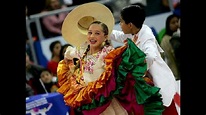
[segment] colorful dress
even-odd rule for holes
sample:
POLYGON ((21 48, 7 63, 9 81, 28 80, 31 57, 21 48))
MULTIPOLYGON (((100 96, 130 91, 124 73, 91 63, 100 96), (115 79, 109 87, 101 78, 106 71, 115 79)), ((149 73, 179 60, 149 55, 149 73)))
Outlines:
POLYGON ((108 47, 104 47, 101 52, 97 54, 93 61, 90 60, 91 56, 89 57, 85 56, 84 60, 82 62, 81 68, 75 69, 73 63, 66 64, 64 60, 60 61, 57 70, 58 81, 60 87, 57 91, 64 95, 64 99, 66 104, 71 107, 81 110, 84 115, 125 115, 129 114, 138 115, 161 115, 164 109, 160 92, 158 91, 161 89, 152 85, 150 80, 146 79, 145 75, 147 70, 147 65, 145 59, 145 54, 129 39, 127 39, 127 45, 121 47, 116 49, 112 50, 108 47))

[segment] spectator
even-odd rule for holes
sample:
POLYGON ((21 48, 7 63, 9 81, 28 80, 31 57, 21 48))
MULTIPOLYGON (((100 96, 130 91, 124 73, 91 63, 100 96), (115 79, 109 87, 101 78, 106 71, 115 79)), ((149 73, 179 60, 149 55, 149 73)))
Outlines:
POLYGON ((180 13, 181 6, 180 2, 176 2, 175 4, 174 2, 174 7, 173 14, 175 14, 179 16, 180 18, 181 14, 181 11, 180 13))
MULTIPOLYGON (((43 17, 41 20, 42 28, 44 37, 47 38, 58 36, 61 36, 61 30, 62 24, 64 20, 68 13, 69 12, 61 12, 63 13, 59 13, 55 15, 51 15, 43 17)), ((47 12, 59 9, 67 8, 66 7, 63 3, 62 5, 59 0, 46 0, 46 6, 44 10, 43 9, 42 13, 47 13, 47 12)))
POLYGON ((163 58, 172 71, 176 79, 179 79, 179 69, 177 65, 178 65, 176 59, 174 52, 174 50, 172 46, 171 45, 170 41, 173 34, 173 33, 177 31, 179 27, 178 20, 179 20, 179 16, 175 15, 176 14, 172 14, 168 16, 166 20, 166 28, 165 26, 166 30, 165 35, 164 35, 160 44, 160 45, 164 51, 164 53, 162 55, 163 58))
POLYGON ((67 43, 68 44, 62 45, 60 52, 60 60, 63 60, 64 58, 64 54, 68 46, 72 46, 73 47, 72 45, 67 43))
POLYGON ((174 56, 176 59, 177 69, 178 67, 179 73, 179 78, 177 79, 181 79, 181 75, 180 71, 181 73, 180 68, 180 55, 181 57, 180 52, 180 45, 181 47, 180 38, 181 40, 180 31, 181 33, 180 28, 180 18, 178 22, 179 26, 179 27, 177 31, 173 33, 173 34, 170 40, 170 43, 172 47, 174 52, 174 56))
MULTIPOLYGON (((166 32, 166 28, 165 27, 161 29, 158 33, 157 39, 159 44, 161 44, 161 42, 166 32)), ((173 14, 179 17, 179 19, 181 15, 180 12, 180 3, 179 2, 175 4, 174 9, 172 14, 173 14)))
POLYGON ((57 77, 52 75, 52 73, 47 69, 45 69, 41 71, 39 80, 38 85, 37 93, 40 94, 55 92, 56 92, 56 91, 58 88, 57 81, 57 77))
POLYGON ((26 49, 26 53, 29 57, 29 59, 32 63, 33 61, 31 49, 29 42, 29 41, 26 37, 26 41, 25 45, 26 49))
MULTIPOLYGON (((73 47, 72 45, 67 43, 68 44, 63 45, 60 51, 60 61, 64 59, 65 52, 68 46, 72 46, 73 47)), ((78 58, 74 58, 73 61, 75 65, 78 60, 78 58)))
POLYGON ((31 87, 34 91, 34 95, 37 94, 37 90, 36 92, 37 87, 36 83, 37 83, 40 77, 39 76, 40 72, 44 69, 45 69, 45 68, 39 65, 35 64, 32 62, 31 61, 29 56, 26 52, 26 84, 30 85, 31 87))
POLYGON ((62 46, 60 41, 56 40, 58 41, 54 41, 50 44, 49 48, 51 52, 51 58, 48 62, 47 64, 47 68, 55 77, 57 74, 57 67, 60 60, 60 51, 62 46))
POLYGON ((26 93, 25 97, 28 97, 34 95, 34 91, 31 86, 27 83, 26 84, 26 93))
MULTIPOLYGON (((45 1, 47 0, 26 0, 26 17, 27 15, 29 19, 31 15, 37 14, 42 12, 45 6, 45 1)), ((38 37, 37 28, 35 22, 31 22, 30 24, 31 34, 32 32, 32 37, 36 39, 34 40, 36 40, 40 39, 38 37)))
POLYGON ((170 10, 169 1, 167 0, 161 0, 162 2, 162 10, 165 11, 169 12, 170 10))

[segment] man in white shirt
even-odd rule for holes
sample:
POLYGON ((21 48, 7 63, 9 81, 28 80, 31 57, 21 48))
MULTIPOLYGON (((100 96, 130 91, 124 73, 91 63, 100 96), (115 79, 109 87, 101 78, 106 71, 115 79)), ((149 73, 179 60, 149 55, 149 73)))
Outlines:
POLYGON ((129 38, 132 39, 137 37, 137 39, 135 43, 139 49, 140 48, 146 55, 147 69, 149 73, 150 74, 151 74, 154 85, 160 88, 160 95, 161 93, 163 99, 163 103, 165 107, 165 112, 164 110, 163 115, 178 115, 173 99, 175 94, 177 93, 177 86, 175 78, 171 70, 161 57, 161 52, 164 52, 163 51, 157 42, 155 37, 152 32, 151 28, 144 24, 145 17, 146 17, 144 9, 137 5, 130 5, 128 6, 123 8, 120 13, 120 24, 122 31, 114 30, 112 31, 110 39, 115 41, 118 42, 124 43, 125 39, 129 38))

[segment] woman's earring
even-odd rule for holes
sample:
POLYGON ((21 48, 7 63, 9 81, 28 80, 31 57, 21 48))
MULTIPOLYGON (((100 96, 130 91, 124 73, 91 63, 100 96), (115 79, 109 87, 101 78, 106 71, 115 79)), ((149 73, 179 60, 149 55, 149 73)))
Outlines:
POLYGON ((106 41, 102 42, 102 46, 105 46, 106 43, 104 42, 106 41))

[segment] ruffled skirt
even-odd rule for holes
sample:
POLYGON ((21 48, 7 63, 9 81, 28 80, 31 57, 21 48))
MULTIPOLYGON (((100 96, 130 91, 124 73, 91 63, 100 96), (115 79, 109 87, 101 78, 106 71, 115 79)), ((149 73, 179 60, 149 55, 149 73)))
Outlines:
POLYGON ((123 46, 112 51, 105 57, 105 70, 95 82, 89 82, 87 86, 82 86, 75 81, 75 76, 70 75, 68 78, 62 79, 61 76, 58 76, 62 85, 58 90, 58 92, 63 94, 65 102, 67 105, 82 111, 86 115, 120 115, 121 112, 124 115, 130 114, 137 115, 161 115, 164 109, 161 96, 159 92, 159 88, 152 85, 152 81, 145 77, 147 70, 147 65, 145 59, 145 54, 129 39, 127 39, 127 46, 123 46), (64 81, 64 83, 61 82, 64 81))

